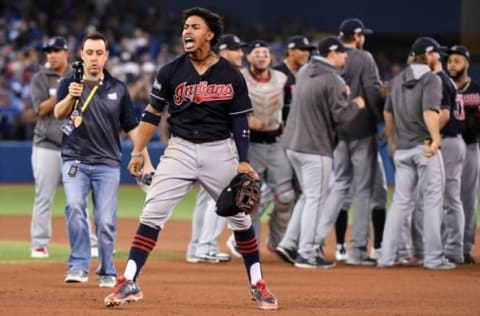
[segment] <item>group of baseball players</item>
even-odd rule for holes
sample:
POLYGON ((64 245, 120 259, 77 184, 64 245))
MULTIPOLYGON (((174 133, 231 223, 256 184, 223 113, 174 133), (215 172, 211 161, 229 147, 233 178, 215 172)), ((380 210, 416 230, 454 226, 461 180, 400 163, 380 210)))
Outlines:
MULTIPOLYGON (((395 265, 420 266, 430 269, 453 269, 457 263, 476 263, 471 254, 475 236, 479 162, 478 145, 479 91, 468 75, 470 52, 463 46, 443 47, 432 37, 420 37, 412 45, 407 67, 388 84, 381 82, 374 58, 363 47, 367 35, 373 33, 358 19, 350 18, 341 23, 338 37, 322 39, 318 47, 311 45, 305 36, 298 35, 288 38, 286 58, 272 68, 268 42, 259 40, 246 44, 233 34, 222 35, 216 47, 217 52, 237 67, 242 67, 241 57, 246 52, 247 67, 240 69, 246 81, 254 112, 249 117, 250 139, 249 160, 262 179, 262 199, 257 211, 251 215, 258 242, 261 230, 260 218, 272 203, 265 246, 282 259, 300 268, 329 268, 336 265, 324 257, 322 246, 334 225, 337 242, 335 259, 350 265, 388 267, 395 265), (346 102, 355 104, 336 109, 344 100, 322 100, 320 95, 311 94, 314 89, 321 91, 324 78, 316 73, 314 65, 318 61, 334 65, 336 76, 345 89, 346 102), (378 137, 382 146, 388 145, 390 158, 395 167, 395 191, 391 210, 386 217, 387 189, 382 159, 378 150, 378 137), (345 239, 349 209, 353 202, 354 216, 348 253, 345 239), (330 53, 345 53, 345 62, 338 65, 327 58, 330 53), (417 85, 430 77, 429 85, 417 85), (372 223, 373 238, 370 237, 370 218, 372 223), (317 49, 319 56, 310 54, 317 49), (325 52, 325 42, 330 45, 325 52)), ((224 228, 225 221, 214 213, 215 203, 201 189, 195 208, 191 242, 187 252, 187 262, 230 262, 230 255, 219 251, 218 239, 224 228)), ((226 244, 233 255, 240 257, 232 234, 226 244)), ((332 87, 325 90, 332 99, 332 87)))
MULTIPOLYGON (((286 58, 273 68, 269 44, 261 39, 246 43, 233 34, 221 35, 223 27, 220 15, 203 8, 192 8, 184 11, 182 39, 185 53, 160 68, 153 83, 150 100, 138 125, 132 120, 123 122, 132 139, 133 149, 128 169, 133 176, 140 177, 145 166, 151 167, 146 146, 158 127, 162 113, 168 110, 168 123, 171 136, 148 189, 138 228, 135 234, 123 275, 117 278, 111 259, 115 231, 110 241, 99 243, 102 262, 98 272, 110 277, 104 285, 115 289, 103 300, 107 307, 144 299, 138 280, 150 253, 155 247, 161 231, 178 201, 196 184, 200 184, 192 225, 192 238, 187 249, 186 260, 192 263, 217 263, 231 261, 230 255, 219 251, 218 239, 226 224, 234 231, 227 244, 233 254, 242 258, 245 265, 250 295, 261 309, 278 309, 277 297, 267 288, 260 261, 261 217, 270 209, 266 247, 297 268, 331 268, 336 264, 326 258, 323 250, 326 239, 334 225, 337 239, 336 260, 355 266, 423 265, 427 269, 453 269, 459 263, 474 263, 471 253, 475 237, 480 153, 478 144, 480 112, 480 87, 468 75, 470 55, 466 47, 457 45, 447 49, 430 37, 419 37, 412 45, 407 67, 388 84, 383 83, 372 55, 363 48, 367 34, 373 33, 359 19, 349 18, 341 23, 338 36, 326 36, 314 47, 305 36, 297 35, 288 38, 286 58), (233 176, 243 173, 262 182, 262 197, 254 213, 248 214, 241 212, 224 218, 216 215, 216 201, 233 176), (386 214, 387 190, 382 161, 378 152, 378 136, 388 148, 395 167, 395 190, 390 211, 386 214), (345 240, 350 205, 354 212, 350 243, 347 251, 345 240), (446 57, 448 74, 442 68, 442 55, 446 57), (242 69, 244 53, 249 66, 242 69), (373 225, 373 242, 370 246, 371 235, 370 221, 373 225), (383 121, 386 125, 382 132, 378 127, 383 121)), ((82 126, 83 109, 79 119, 74 115, 79 98, 88 104, 98 87, 87 97, 82 84, 70 76, 61 83, 62 98, 55 106, 55 116, 71 120, 71 128, 63 139, 82 136, 76 129, 82 126)), ((102 36, 86 38, 85 60, 93 60, 91 67, 102 81, 111 78, 98 71, 95 54, 106 61, 105 41, 102 36)), ((79 254, 87 251, 88 227, 84 204, 82 214, 76 214, 76 203, 71 202, 70 218, 82 221, 82 247, 71 241, 79 254)), ((79 272, 65 282, 86 282, 89 272, 74 266, 75 257, 72 249, 70 272, 79 272)), ((64 165, 64 178, 74 181, 81 164, 75 160, 64 165)), ((109 93, 105 102, 118 99, 109 93)), ((131 109, 125 100, 124 111, 131 109)))

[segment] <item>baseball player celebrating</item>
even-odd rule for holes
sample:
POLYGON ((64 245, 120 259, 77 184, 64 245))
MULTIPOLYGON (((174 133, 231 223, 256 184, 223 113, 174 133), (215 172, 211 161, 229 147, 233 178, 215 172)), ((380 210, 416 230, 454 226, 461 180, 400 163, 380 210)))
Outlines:
MULTIPOLYGON (((192 237, 187 250, 186 258, 187 262, 194 263, 204 262, 211 263, 216 263, 227 262, 231 260, 230 255, 219 251, 218 243, 218 239, 225 227, 226 219, 215 214, 215 202, 201 186, 198 194, 192 220, 192 237)), ((230 34, 225 34, 220 37, 216 46, 216 50, 220 56, 224 58, 234 66, 238 68, 242 66, 243 49, 247 44, 241 41, 236 35, 230 34)))
MULTIPOLYGON (((150 252, 154 249, 160 231, 176 205, 196 182, 200 183, 215 201, 236 173, 246 173, 259 178, 248 162, 249 131, 247 115, 252 109, 245 81, 238 71, 224 59, 218 57, 211 49, 217 42, 223 27, 222 19, 219 15, 206 9, 196 7, 184 11, 184 23, 182 36, 185 53, 160 69, 154 82, 151 94, 151 102, 146 108, 139 126, 140 130, 134 144, 129 170, 135 176, 139 174, 143 160, 140 153, 145 147, 157 128, 163 108, 168 106, 170 115, 168 119, 171 133, 171 138, 157 168, 150 188, 147 194, 138 229, 134 237, 124 274, 118 280, 114 291, 104 299, 105 306, 110 307, 129 302, 135 302, 143 299, 143 294, 138 284, 137 280, 150 252), (232 146, 231 132, 238 151, 238 161, 232 146)), ((241 212, 227 218, 228 225, 234 230, 237 247, 242 255, 249 281, 249 293, 262 309, 278 309, 277 298, 269 291, 263 278, 255 233, 248 215, 241 212)))

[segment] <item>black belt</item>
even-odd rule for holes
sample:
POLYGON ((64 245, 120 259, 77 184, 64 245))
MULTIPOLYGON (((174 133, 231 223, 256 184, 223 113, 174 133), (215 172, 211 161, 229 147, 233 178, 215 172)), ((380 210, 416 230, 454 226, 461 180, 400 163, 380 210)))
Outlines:
POLYGON ((259 131, 251 130, 250 133, 250 142, 257 143, 269 144, 276 143, 277 141, 278 135, 279 137, 282 133, 282 129, 280 127, 279 129, 272 131, 259 131))

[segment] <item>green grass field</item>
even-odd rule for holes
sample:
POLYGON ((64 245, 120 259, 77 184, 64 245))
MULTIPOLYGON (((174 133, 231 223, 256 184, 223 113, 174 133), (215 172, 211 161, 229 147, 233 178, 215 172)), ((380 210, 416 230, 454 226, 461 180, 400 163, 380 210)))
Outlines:
MULTIPOLYGON (((9 215, 31 215, 34 198, 34 185, 0 185, 0 216, 9 215)), ((119 190, 118 205, 118 214, 119 218, 138 218, 142 209, 145 196, 145 194, 137 185, 122 185, 119 190)), ((190 219, 194 208, 196 195, 198 188, 194 187, 177 206, 172 215, 172 219, 190 219)), ((53 216, 63 216, 65 204, 65 194, 62 186, 60 186, 57 191, 56 195, 54 199, 53 216)), ((90 212, 92 204, 90 199, 89 204, 90 212)))
MULTIPOLYGON (((4 216, 31 216, 34 198, 34 185, 0 185, 0 218, 4 216)), ((124 185, 120 187, 118 202, 118 214, 119 218, 138 218, 142 209, 145 196, 145 194, 137 185, 124 185)), ((38 260, 31 259, 29 255, 29 249, 30 245, 28 241, 14 241, 4 240, 0 242, 0 264, 10 264, 38 262, 38 260)), ((177 206, 173 213, 171 218, 176 219, 190 219, 194 208, 196 195, 198 191, 198 187, 194 187, 177 206)), ((56 244, 54 243, 49 246, 49 258, 40 262, 65 262, 68 255, 69 249, 67 244, 56 244)), ((65 197, 63 187, 60 185, 54 199, 53 216, 64 217, 65 197)), ((163 252, 154 252, 151 257, 161 259, 182 256, 184 254, 179 254, 163 252)), ((128 250, 124 249, 117 249, 115 256, 117 258, 128 258, 128 250)), ((92 203, 90 198, 89 206, 91 209, 92 203)))
MULTIPOLYGON (((34 195, 34 186, 33 185, 0 185, 0 217, 16 215, 19 216, 30 216, 32 210, 34 195)), ((124 185, 120 187, 118 206, 118 214, 119 218, 138 218, 142 209, 145 194, 137 185, 124 185)), ((29 242, 17 241, 6 241, 4 240, 0 242, 0 264, 9 263, 23 263, 34 262, 29 256, 29 242)), ((172 215, 171 219, 191 219, 198 187, 194 187, 177 206, 172 215)), ((64 261, 68 254, 68 245, 60 244, 53 244, 49 246, 50 258, 43 262, 60 262, 64 261)), ((63 187, 60 186, 54 199, 53 216, 64 216, 65 198, 63 187)), ((155 252, 154 258, 166 258, 174 256, 179 256, 179 254, 163 253, 155 252)), ((115 257, 122 258, 127 256, 127 251, 119 249, 115 257)), ((476 221, 480 224, 480 210, 476 221)), ((390 189, 389 196, 389 204, 390 202, 392 193, 390 189)), ((266 211, 263 221, 268 216, 266 211)), ((89 201, 89 208, 93 203, 89 201)), ((349 216, 350 221, 354 216, 349 216)))

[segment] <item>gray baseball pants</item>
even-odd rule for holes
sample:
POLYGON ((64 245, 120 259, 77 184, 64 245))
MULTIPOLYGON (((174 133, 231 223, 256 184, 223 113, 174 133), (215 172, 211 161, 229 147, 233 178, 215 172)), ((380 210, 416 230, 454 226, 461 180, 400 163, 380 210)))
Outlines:
POLYGON ((317 256, 321 245, 317 227, 329 190, 329 184, 332 171, 332 159, 331 157, 302 153, 286 149, 287 156, 295 172, 302 191, 295 205, 292 217, 288 225, 287 233, 279 244, 282 248, 295 249, 296 245, 290 236, 298 236, 298 255, 304 258, 309 258, 317 256), (294 231, 298 229, 298 234, 294 231), (289 234, 289 230, 293 230, 289 234))
MULTIPOLYGON (((269 224, 270 231, 269 232, 267 246, 273 251, 284 236, 292 212, 295 195, 292 182, 292 170, 284 150, 279 141, 271 144, 251 143, 249 150, 249 158, 251 165, 260 176, 262 184, 266 184, 273 193, 273 209, 270 215, 269 224)), ((260 244, 261 239, 260 236, 261 218, 268 206, 269 202, 267 200, 259 206, 258 211, 252 215, 252 221, 255 228, 257 240, 260 244)), ((268 198, 269 192, 264 192, 264 185, 262 185, 262 198, 268 198)))
POLYGON ((395 190, 392 204, 387 216, 383 238, 382 249, 378 264, 382 266, 390 266, 394 264, 396 257, 396 253, 401 236, 402 227, 406 217, 410 216, 414 210, 416 197, 416 186, 423 198, 418 201, 424 210, 423 219, 424 231, 423 235, 424 255, 424 263, 433 265, 441 263, 444 259, 443 245, 441 235, 441 228, 443 217, 443 197, 445 186, 445 174, 441 150, 431 158, 424 157, 424 145, 419 145, 413 148, 404 150, 400 149, 395 152, 394 161, 396 170, 395 179, 395 190))
POLYGON ((377 157, 376 140, 374 136, 352 141, 340 141, 334 152, 335 180, 332 190, 328 196, 318 224, 318 235, 322 245, 333 226, 344 203, 344 199, 348 198, 350 186, 354 188, 353 199, 354 197, 354 218, 351 236, 349 256, 359 260, 367 257, 367 248, 369 237, 370 227, 371 201, 374 181, 377 170, 377 157))
POLYGON ((475 235, 477 223, 477 208, 479 188, 480 168, 480 158, 479 143, 475 142, 466 146, 466 158, 463 165, 461 184, 461 200, 463 203, 463 207, 465 214, 465 221, 463 249, 464 253, 469 253, 472 251, 475 241, 475 235))

